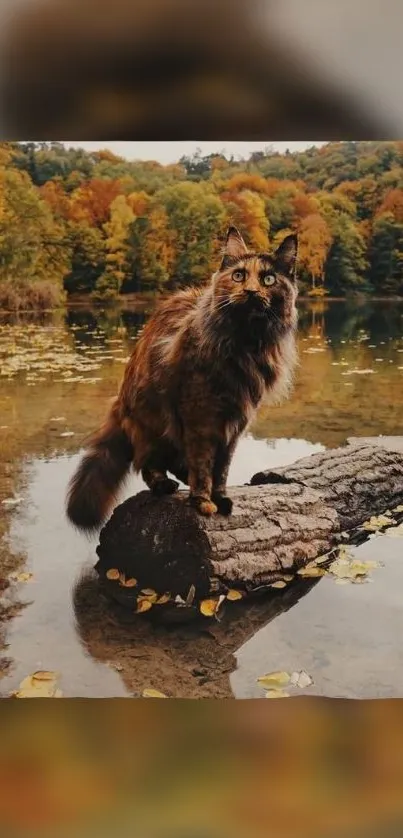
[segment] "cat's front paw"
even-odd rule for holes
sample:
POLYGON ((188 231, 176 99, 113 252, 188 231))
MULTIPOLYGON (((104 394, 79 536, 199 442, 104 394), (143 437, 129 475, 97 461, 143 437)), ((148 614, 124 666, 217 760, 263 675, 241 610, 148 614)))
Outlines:
POLYGON ((203 498, 195 496, 189 496, 189 504, 199 512, 203 516, 209 517, 217 513, 218 509, 216 505, 213 501, 203 498))
POLYGON ((213 493, 212 497, 213 501, 217 507, 218 513, 224 516, 228 516, 231 515, 233 507, 233 502, 228 496, 217 493, 213 493))

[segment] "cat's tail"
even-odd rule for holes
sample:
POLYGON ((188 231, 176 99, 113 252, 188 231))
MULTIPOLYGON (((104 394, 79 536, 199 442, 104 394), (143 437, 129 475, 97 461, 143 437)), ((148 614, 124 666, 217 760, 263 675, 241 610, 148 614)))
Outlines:
POLYGON ((102 525, 116 500, 117 494, 130 468, 134 454, 133 447, 127 435, 121 426, 115 409, 113 407, 105 424, 92 438, 89 442, 88 448, 70 482, 67 497, 67 517, 79 529, 90 533, 96 531, 102 525))

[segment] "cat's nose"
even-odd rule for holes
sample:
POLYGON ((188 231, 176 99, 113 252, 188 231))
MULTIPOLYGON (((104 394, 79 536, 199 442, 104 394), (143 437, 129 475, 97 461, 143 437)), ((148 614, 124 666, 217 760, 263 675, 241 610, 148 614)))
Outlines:
POLYGON ((246 289, 246 292, 249 297, 253 297, 254 296, 258 293, 258 289, 246 289))

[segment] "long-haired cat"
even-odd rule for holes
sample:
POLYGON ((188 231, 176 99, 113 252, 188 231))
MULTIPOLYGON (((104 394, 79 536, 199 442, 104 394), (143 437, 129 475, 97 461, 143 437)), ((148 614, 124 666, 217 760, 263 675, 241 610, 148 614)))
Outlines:
POLYGON ((249 252, 238 230, 232 226, 228 232, 224 254, 219 269, 205 287, 179 291, 158 307, 141 334, 126 368, 123 382, 104 425, 93 438, 69 486, 67 512, 69 519, 79 528, 89 531, 97 529, 110 513, 120 487, 132 464, 153 492, 161 495, 175 492, 179 484, 168 476, 167 471, 190 487, 189 501, 202 515, 230 514, 233 505, 226 493, 228 470, 237 443, 265 396, 276 402, 288 393, 296 363, 295 335, 297 322, 296 302, 297 294, 296 274, 297 236, 288 235, 274 254, 249 252))

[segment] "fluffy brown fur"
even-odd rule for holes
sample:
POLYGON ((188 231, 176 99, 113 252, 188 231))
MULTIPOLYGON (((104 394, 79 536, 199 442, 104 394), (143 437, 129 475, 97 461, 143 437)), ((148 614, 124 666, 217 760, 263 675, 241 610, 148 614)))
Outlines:
POLYGON ((168 476, 167 471, 190 487, 190 502, 203 515, 230 514, 232 505, 226 494, 228 471, 237 442, 264 398, 277 401, 287 395, 296 362, 295 333, 297 321, 295 268, 297 252, 297 236, 288 235, 274 255, 249 252, 239 232, 230 227, 221 265, 208 286, 178 292, 156 310, 141 334, 126 369, 123 382, 105 425, 93 439, 70 485, 67 508, 68 517, 76 526, 91 532, 105 520, 116 498, 116 494, 132 463, 153 492, 162 494, 175 492, 179 484, 168 476))

